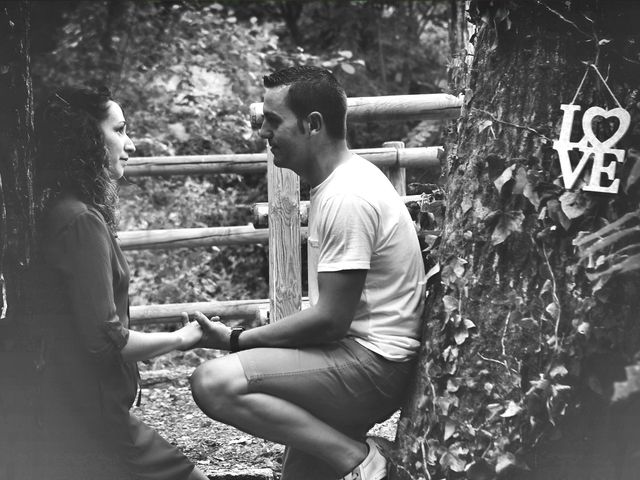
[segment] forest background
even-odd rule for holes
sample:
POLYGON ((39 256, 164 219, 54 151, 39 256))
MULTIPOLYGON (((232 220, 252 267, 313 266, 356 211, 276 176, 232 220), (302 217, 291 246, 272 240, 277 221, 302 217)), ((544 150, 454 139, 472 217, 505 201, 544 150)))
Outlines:
MULTIPOLYGON (((366 96, 441 92, 447 88, 446 65, 448 56, 447 3, 416 1, 319 2, 157 1, 82 1, 32 2, 32 77, 36 107, 54 89, 64 85, 107 85, 124 107, 137 156, 255 153, 265 151, 265 142, 250 128, 249 105, 262 100, 262 76, 280 68, 296 64, 321 65, 334 71, 350 96, 366 96)), ((268 256, 266 244, 189 249, 126 251, 132 272, 131 305, 268 298, 268 256)), ((141 177, 122 181, 120 230, 133 230, 244 225, 252 221, 251 205, 267 200, 266 175, 225 174, 157 178, 141 177)), ((431 146, 440 140, 441 122, 424 122, 357 125, 350 129, 349 141, 351 148, 380 147, 384 141, 403 140, 410 146, 431 146)), ((410 172, 409 181, 424 182, 423 172, 410 172)))
MULTIPOLYGON (((225 153, 263 150, 264 145, 247 126, 247 104, 261 99, 260 75, 293 62, 324 64, 334 69, 352 95, 437 92, 449 81, 454 93, 465 92, 461 116, 446 134, 446 209, 440 243, 433 245, 441 271, 424 318, 425 331, 416 377, 399 425, 395 478, 495 478, 587 480, 636 479, 640 466, 640 382, 638 309, 640 305, 639 203, 640 69, 639 3, 631 0, 458 0, 449 2, 456 19, 448 33, 458 57, 446 54, 445 6, 440 2, 292 2, 280 3, 38 2, 34 8, 32 60, 36 105, 48 90, 64 83, 107 83, 124 104, 140 154, 225 153), (564 189, 554 143, 562 120, 560 105, 569 103, 611 109, 624 106, 632 123, 620 147, 628 151, 616 196, 564 189), (473 62, 467 64, 465 32, 468 18, 476 25, 473 62)), ((266 297, 266 262, 264 246, 129 255, 134 270, 133 303, 266 297)), ((122 186, 122 229, 237 224, 250 222, 249 205, 265 198, 264 179, 256 175, 130 181, 122 186)), ((438 125, 422 124, 362 126, 351 129, 351 146, 378 146, 382 141, 405 139, 412 145, 442 144, 438 125)), ((18 137, 17 158, 29 141, 30 90, 9 89, 24 100, 4 124, 18 137)), ((600 143, 615 136, 621 124, 605 115, 588 125, 600 143)), ((17 160, 3 171, 3 184, 28 193, 29 181, 14 174, 23 167, 17 160)), ((29 238, 18 193, 7 211, 17 219, 13 238, 29 238)), ((18 278, 27 251, 20 251, 4 264, 3 275, 18 278)), ((25 52, 19 37, 11 33, 24 16, 16 15, 4 23, 17 51, 25 52)), ((13 69, 0 66, 6 80, 16 79, 24 62, 13 69)), ((410 181, 429 181, 421 172, 413 172, 410 181)))

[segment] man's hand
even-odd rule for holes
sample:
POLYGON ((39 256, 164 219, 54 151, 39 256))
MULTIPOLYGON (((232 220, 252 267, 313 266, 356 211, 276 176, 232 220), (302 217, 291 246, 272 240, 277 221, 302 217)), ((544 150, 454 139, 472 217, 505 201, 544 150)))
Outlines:
POLYGON ((219 349, 220 350, 229 350, 230 346, 230 340, 231 328, 219 321, 219 317, 215 316, 210 319, 200 312, 196 311, 194 315, 195 318, 202 330, 202 338, 194 347, 219 349))

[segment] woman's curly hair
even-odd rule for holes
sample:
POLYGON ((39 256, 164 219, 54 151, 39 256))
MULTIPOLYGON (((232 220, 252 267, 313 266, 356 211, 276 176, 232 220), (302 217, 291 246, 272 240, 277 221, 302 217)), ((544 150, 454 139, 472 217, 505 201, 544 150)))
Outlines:
POLYGON ((118 198, 116 184, 111 180, 108 170, 108 159, 104 136, 98 124, 108 116, 108 102, 112 100, 110 91, 105 87, 94 90, 83 88, 70 87, 61 89, 51 96, 36 117, 36 130, 38 137, 38 147, 36 177, 39 192, 41 192, 40 207, 45 208, 64 192, 74 194, 78 199, 95 208, 102 214, 110 230, 115 234, 117 221, 116 217, 118 198))

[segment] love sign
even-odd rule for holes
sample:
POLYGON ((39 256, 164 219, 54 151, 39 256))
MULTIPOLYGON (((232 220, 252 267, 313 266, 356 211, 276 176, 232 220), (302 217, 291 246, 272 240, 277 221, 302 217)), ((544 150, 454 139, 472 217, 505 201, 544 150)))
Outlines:
POLYGON ((589 160, 593 159, 589 181, 587 185, 583 186, 581 190, 603 193, 618 193, 620 180, 615 178, 617 164, 625 161, 625 151, 613 148, 616 144, 626 133, 630 124, 630 114, 622 108, 615 108, 609 111, 599 107, 591 107, 586 110, 582 119, 583 138, 578 142, 571 142, 571 134, 575 112, 580 111, 582 107, 572 104, 562 104, 561 108, 564 112, 559 139, 553 142, 553 148, 558 152, 565 189, 571 189, 584 170, 589 160), (593 132, 593 120, 600 117, 606 120, 613 118, 618 120, 618 127, 608 139, 600 141, 593 132), (569 152, 575 149, 580 151, 582 155, 576 166, 572 168, 569 152), (605 166, 605 155, 615 156, 615 160, 610 160, 605 166), (608 185, 603 185, 603 181, 609 181, 608 185))

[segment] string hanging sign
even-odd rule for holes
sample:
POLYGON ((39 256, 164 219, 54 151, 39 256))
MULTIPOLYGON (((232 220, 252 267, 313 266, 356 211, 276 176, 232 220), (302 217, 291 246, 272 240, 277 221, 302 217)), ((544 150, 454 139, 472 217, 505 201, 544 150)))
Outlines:
POLYGON ((618 192, 620 180, 615 178, 616 170, 618 163, 622 164, 625 159, 625 150, 614 148, 617 143, 626 133, 630 124, 630 114, 619 103, 593 63, 592 66, 619 107, 609 110, 596 106, 590 107, 583 113, 582 122, 583 138, 577 142, 572 142, 571 137, 575 113, 581 111, 581 106, 573 104, 589 71, 589 65, 573 99, 570 104, 561 104, 561 110, 564 111, 559 139, 553 142, 553 148, 558 152, 563 181, 566 189, 572 189, 578 179, 592 158, 591 172, 588 183, 581 188, 585 191, 614 194, 618 192), (607 140, 600 141, 593 132, 593 121, 600 116, 605 120, 618 119, 618 127, 607 140), (572 167, 570 156, 571 150, 579 150, 582 154, 576 166, 572 167))

